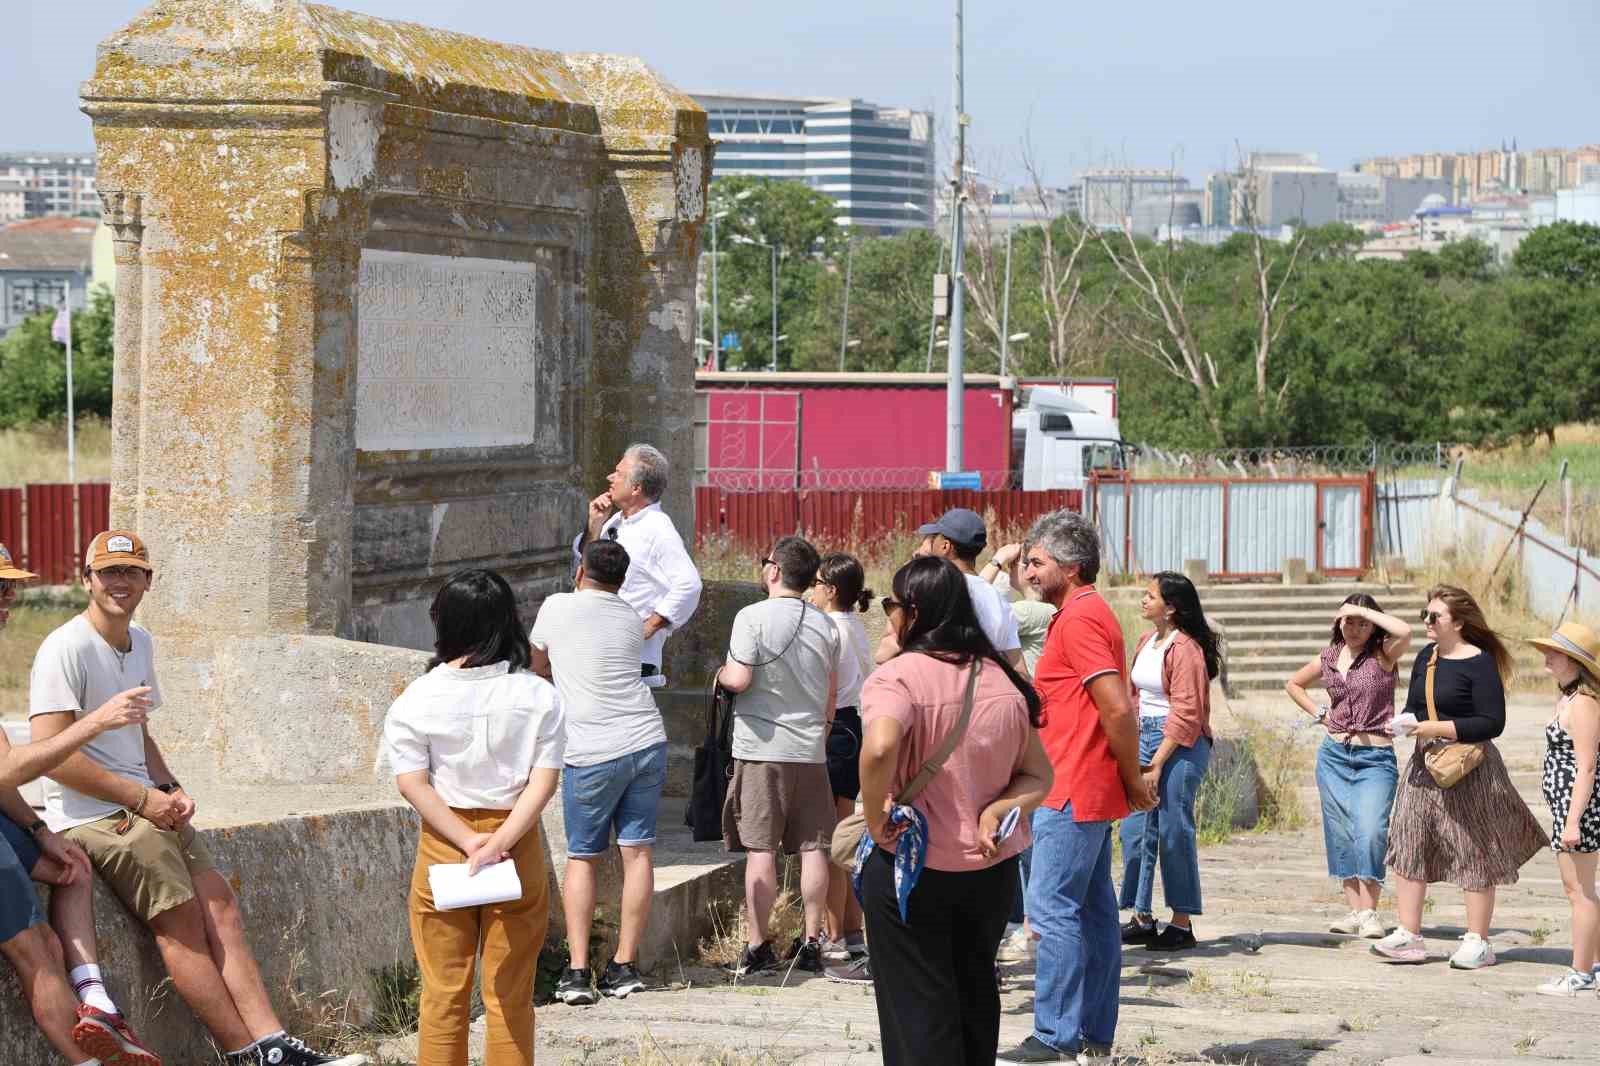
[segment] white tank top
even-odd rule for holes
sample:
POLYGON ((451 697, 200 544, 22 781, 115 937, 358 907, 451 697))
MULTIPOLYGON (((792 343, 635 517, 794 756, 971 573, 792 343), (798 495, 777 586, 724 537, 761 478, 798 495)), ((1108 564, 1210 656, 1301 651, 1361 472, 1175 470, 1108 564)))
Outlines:
POLYGON ((1162 718, 1170 712, 1170 703, 1164 687, 1163 674, 1164 656, 1177 632, 1175 629, 1164 641, 1152 637, 1140 650, 1136 657, 1130 676, 1139 696, 1139 713, 1141 717, 1162 718))

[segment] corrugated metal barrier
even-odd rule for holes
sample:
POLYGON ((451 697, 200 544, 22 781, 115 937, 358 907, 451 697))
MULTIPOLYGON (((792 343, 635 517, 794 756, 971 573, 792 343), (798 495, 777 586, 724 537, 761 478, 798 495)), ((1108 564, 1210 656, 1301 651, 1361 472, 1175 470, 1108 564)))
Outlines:
POLYGON ((62 584, 77 581, 83 550, 94 535, 106 528, 109 521, 110 485, 103 483, 74 485, 68 484, 31 484, 23 488, 0 488, 0 539, 11 552, 18 566, 38 574, 41 584, 62 584), (76 488, 78 520, 74 529, 74 498, 76 488))
POLYGON ((783 535, 798 534, 819 540, 861 542, 900 531, 909 531, 954 507, 967 507, 990 518, 993 527, 1012 530, 1029 524, 1043 514, 1063 508, 1080 509, 1083 494, 1076 490, 1040 491, 1002 490, 822 490, 734 492, 709 485, 695 488, 697 537, 725 536, 747 546, 765 546, 783 535))

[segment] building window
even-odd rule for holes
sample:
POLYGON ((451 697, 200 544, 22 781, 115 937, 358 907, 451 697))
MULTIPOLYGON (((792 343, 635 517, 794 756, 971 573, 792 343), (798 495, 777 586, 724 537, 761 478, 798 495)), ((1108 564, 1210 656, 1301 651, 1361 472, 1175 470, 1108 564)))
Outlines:
POLYGON ((23 279, 9 283, 8 315, 13 321, 22 319, 40 310, 59 307, 66 300, 66 282, 57 280, 33 279, 23 279))

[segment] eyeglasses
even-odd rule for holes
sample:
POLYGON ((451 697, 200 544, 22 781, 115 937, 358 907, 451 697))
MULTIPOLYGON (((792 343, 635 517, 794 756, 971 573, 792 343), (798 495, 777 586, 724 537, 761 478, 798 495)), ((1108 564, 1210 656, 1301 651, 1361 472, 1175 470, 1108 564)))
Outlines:
POLYGON ((1426 624, 1436 624, 1443 616, 1443 612, 1435 612, 1424 609, 1419 612, 1419 619, 1426 624))
POLYGON ((112 566, 95 571, 100 577, 103 582, 110 580, 123 580, 132 581, 145 576, 142 568, 130 566, 112 566))
POLYGON ((18 581, 14 579, 0 579, 0 596, 8 596, 13 593, 18 586, 18 581))
POLYGON ((902 603, 889 596, 884 596, 880 601, 882 608, 886 614, 903 607, 902 603))

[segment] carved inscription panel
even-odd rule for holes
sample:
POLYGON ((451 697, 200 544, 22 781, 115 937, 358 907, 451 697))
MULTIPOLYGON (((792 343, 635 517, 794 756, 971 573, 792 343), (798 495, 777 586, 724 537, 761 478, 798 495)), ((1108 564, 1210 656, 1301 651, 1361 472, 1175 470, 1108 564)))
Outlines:
POLYGON ((537 426, 536 384, 540 343, 536 301, 539 278, 536 264, 366 249, 362 253, 359 286, 359 331, 356 400, 356 446, 365 451, 440 449, 531 444, 554 427, 537 426))

